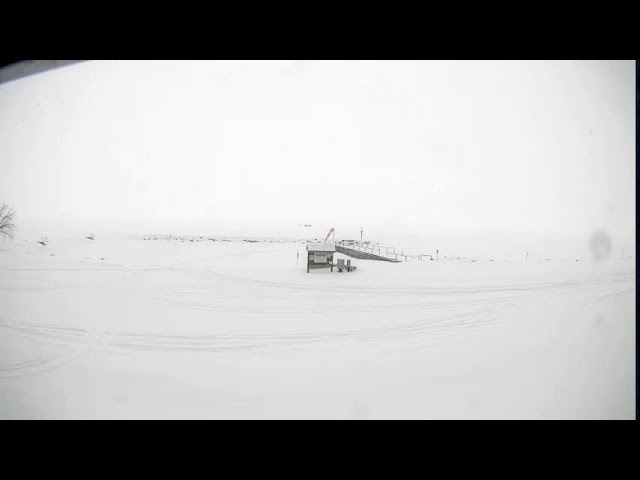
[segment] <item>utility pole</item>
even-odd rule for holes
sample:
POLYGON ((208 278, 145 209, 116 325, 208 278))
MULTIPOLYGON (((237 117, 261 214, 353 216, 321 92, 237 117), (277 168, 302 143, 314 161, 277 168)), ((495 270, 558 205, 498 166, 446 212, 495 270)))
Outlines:
POLYGON ((530 252, 526 252, 526 258, 525 263, 529 262, 528 261, 528 253, 530 252))
POLYGON ((361 240, 362 242, 363 234, 363 228, 361 225, 361 240))

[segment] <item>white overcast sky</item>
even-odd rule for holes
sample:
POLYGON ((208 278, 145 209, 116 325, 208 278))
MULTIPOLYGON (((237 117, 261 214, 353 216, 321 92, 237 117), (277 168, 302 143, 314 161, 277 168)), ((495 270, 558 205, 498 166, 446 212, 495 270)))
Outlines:
POLYGON ((635 63, 631 61, 464 61, 390 62, 341 61, 329 62, 165 62, 99 61, 77 64, 0 85, 0 202, 14 204, 20 222, 74 224, 93 230, 103 228, 171 232, 172 228, 210 234, 297 234, 299 224, 313 223, 315 235, 334 227, 344 236, 358 236, 361 224, 373 238, 375 233, 439 238, 448 235, 506 235, 584 243, 591 232, 604 228, 616 244, 635 242, 635 63))

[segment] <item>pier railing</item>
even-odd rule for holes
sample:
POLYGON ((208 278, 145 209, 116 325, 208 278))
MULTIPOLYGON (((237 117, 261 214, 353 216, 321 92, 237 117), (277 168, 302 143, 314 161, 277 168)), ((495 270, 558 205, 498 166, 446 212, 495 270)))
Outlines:
POLYGON ((367 241, 347 240, 338 240, 336 244, 356 250, 368 253, 371 253, 391 259, 403 261, 420 261, 433 260, 433 255, 429 254, 405 254, 403 249, 399 251, 394 247, 390 247, 367 241))

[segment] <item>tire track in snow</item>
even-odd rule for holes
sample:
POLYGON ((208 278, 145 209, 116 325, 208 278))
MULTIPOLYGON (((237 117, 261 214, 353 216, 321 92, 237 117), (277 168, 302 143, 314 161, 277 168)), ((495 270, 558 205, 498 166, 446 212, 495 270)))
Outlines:
POLYGON ((407 336, 450 334, 455 330, 480 327, 483 323, 472 323, 479 317, 486 314, 487 310, 469 313, 442 315, 421 320, 339 331, 304 332, 263 334, 166 334, 86 330, 81 335, 78 329, 70 327, 56 327, 46 324, 27 323, 12 321, 4 317, 0 317, 0 326, 34 337, 53 341, 68 347, 89 346, 99 349, 110 349, 170 351, 187 351, 230 352, 261 351, 265 352, 280 351, 326 343, 333 344, 337 343, 363 344, 369 342, 384 342, 403 341, 407 336), (98 339, 92 342, 91 338, 98 339))
MULTIPOLYGON (((376 312, 383 313, 413 311, 429 311, 454 308, 459 309, 467 307, 510 305, 524 299, 519 296, 515 296, 487 299, 476 299, 460 300, 455 302, 447 301, 434 301, 411 303, 385 303, 348 305, 349 298, 335 300, 333 305, 323 305, 306 308, 294 305, 288 306, 290 298, 285 296, 279 297, 270 296, 265 298, 269 303, 282 302, 276 306, 261 304, 256 304, 256 299, 251 297, 251 302, 247 302, 247 298, 238 296, 231 299, 236 301, 228 303, 229 298, 222 298, 220 304, 212 304, 212 298, 195 301, 187 299, 179 300, 180 294, 172 293, 173 298, 162 298, 151 296, 145 297, 151 302, 178 308, 223 313, 264 314, 291 315, 345 315, 357 313, 371 313, 376 312)), ((318 300, 313 296, 309 301, 318 300)))
POLYGON ((560 281, 480 286, 432 287, 389 287, 341 285, 343 286, 315 284, 303 284, 256 279, 223 273, 210 269, 203 269, 197 273, 192 271, 178 270, 185 274, 194 275, 206 278, 212 276, 219 277, 238 284, 246 283, 263 286, 329 293, 336 293, 347 292, 351 294, 355 294, 402 295, 429 294, 446 294, 451 295, 463 293, 475 294, 480 293, 494 293, 518 291, 545 290, 575 286, 596 285, 613 281, 623 282, 635 279, 635 273, 614 273, 560 281))
MULTIPOLYGON (((395 295, 384 295, 385 291, 378 293, 366 302, 359 301, 359 296, 354 296, 346 289, 336 291, 331 304, 322 304, 313 308, 300 308, 299 303, 312 304, 319 299, 317 290, 308 289, 310 294, 304 298, 297 297, 297 305, 290 302, 290 293, 283 289, 283 293, 274 293, 270 295, 255 295, 255 293, 237 289, 229 291, 221 290, 219 285, 212 284, 209 289, 185 290, 166 289, 164 294, 158 293, 144 295, 149 301, 178 308, 224 313, 296 315, 301 314, 313 315, 362 313, 369 312, 417 311, 421 310, 430 311, 438 309, 473 307, 490 305, 497 306, 510 306, 540 298, 545 300, 572 296, 581 291, 586 286, 595 286, 592 279, 590 282, 566 282, 552 289, 513 290, 509 289, 484 292, 481 297, 477 291, 470 292, 452 291, 445 293, 423 294, 413 293, 414 301, 410 302, 397 303, 395 295)), ((599 285, 613 285, 616 283, 629 280, 608 279, 599 285)))
POLYGON ((62 343, 68 346, 86 346, 88 336, 99 339, 94 342, 95 348, 108 350, 177 352, 176 351, 229 353, 256 352, 274 352, 290 350, 332 350, 359 347, 406 348, 408 344, 426 345, 436 342, 448 341, 463 333, 484 328, 504 321, 518 312, 518 304, 512 304, 507 312, 490 306, 478 310, 478 304, 470 311, 461 312, 459 306, 456 312, 429 314, 417 320, 395 322, 386 324, 339 331, 299 332, 287 333, 225 334, 196 333, 188 334, 169 334, 142 332, 120 332, 101 330, 92 330, 33 323, 12 321, 0 316, 0 326, 16 330, 28 335, 62 343))
POLYGON ((64 352, 56 354, 52 354, 42 357, 22 362, 10 364, 0 365, 0 380, 4 379, 21 378, 27 376, 43 374, 57 369, 68 364, 73 358, 75 353, 71 348, 67 347, 64 352))
POLYGON ((14 322, 0 315, 0 326, 12 330, 29 338, 35 338, 51 342, 58 347, 63 347, 63 352, 49 354, 42 357, 25 361, 0 365, 0 380, 7 379, 21 378, 27 376, 44 374, 69 365, 78 359, 81 355, 94 347, 99 342, 99 338, 89 330, 78 329, 71 327, 63 327, 46 324, 40 324, 32 322, 14 322), (78 332, 84 332, 81 336, 78 332))
MULTIPOLYGON (((148 299, 182 308, 191 308, 230 313, 311 314, 309 310, 279 306, 268 309, 248 305, 254 298, 241 295, 245 291, 236 288, 252 286, 261 291, 265 286, 280 289, 282 294, 262 296, 263 298, 286 304, 290 290, 299 290, 314 293, 336 293, 341 295, 366 294, 375 299, 399 295, 424 296, 428 295, 443 296, 465 295, 465 299, 411 303, 390 303, 379 305, 337 305, 319 313, 323 314, 416 311, 425 311, 425 316, 419 320, 394 322, 375 326, 337 331, 260 334, 199 334, 174 335, 153 333, 120 332, 61 326, 43 323, 12 321, 0 315, 0 326, 33 337, 72 347, 135 352, 149 350, 167 352, 185 351, 200 352, 238 353, 251 351, 268 352, 291 350, 332 350, 359 347, 408 348, 408 345, 428 345, 433 343, 451 341, 458 335, 504 321, 506 314, 516 312, 521 300, 530 302, 539 297, 562 299, 583 291, 584 287, 595 287, 607 284, 628 283, 635 278, 635 273, 617 273, 552 282, 472 287, 460 287, 384 288, 365 286, 305 285, 245 278, 219 272, 206 268, 198 273, 168 268, 136 269, 81 268, 39 269, 17 269, 18 270, 74 270, 127 271, 172 270, 210 280, 223 279, 222 283, 211 283, 211 290, 197 290, 196 295, 211 293, 217 295, 216 290, 227 288, 225 300, 230 299, 245 303, 238 305, 201 305, 186 301, 181 302, 171 298, 158 298, 155 291, 148 299), (433 310, 450 308, 475 310, 435 314, 433 310), (501 294, 494 298, 476 298, 480 294, 501 294)), ((21 364, 6 365, 0 376, 43 371, 58 364, 52 357, 48 356, 21 364)), ((596 301, 633 290, 633 288, 591 297, 583 301, 596 301)), ((542 309, 551 310, 548 306, 542 305, 542 309)))
MULTIPOLYGON (((479 330, 506 321, 513 316, 518 317, 518 309, 515 305, 511 311, 505 312, 491 308, 429 316, 421 319, 339 331, 239 334, 217 334, 205 333, 171 334, 140 332, 124 332, 84 329, 31 322, 17 322, 0 315, 0 327, 10 329, 32 337, 44 339, 71 348, 75 347, 75 353, 91 348, 102 351, 135 353, 144 351, 169 352, 245 353, 250 352, 267 353, 289 351, 332 351, 374 348, 386 351, 404 351, 455 340, 460 335, 479 330)), ((65 362, 53 362, 61 356, 54 356, 21 364, 9 365, 0 370, 0 377, 27 375, 29 369, 40 367, 34 374, 62 366, 65 362)), ((593 297, 593 301, 600 300, 613 296, 634 291, 633 288, 593 297)), ((536 310, 529 310, 526 314, 535 314, 544 311, 557 311, 553 306, 539 305, 536 310)))

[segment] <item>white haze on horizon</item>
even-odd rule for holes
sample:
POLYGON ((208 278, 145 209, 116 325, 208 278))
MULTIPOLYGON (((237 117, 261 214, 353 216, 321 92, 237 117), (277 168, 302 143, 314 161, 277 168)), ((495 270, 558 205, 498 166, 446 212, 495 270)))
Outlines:
POLYGON ((26 231, 76 230, 323 238, 330 227, 335 227, 337 238, 357 238, 363 225, 366 237, 393 245, 469 255, 516 256, 527 250, 539 257, 587 255, 590 234, 603 229, 612 240, 612 258, 635 251, 635 62, 627 61, 233 62, 167 62, 93 61, 69 66, 0 85, 0 202, 15 205, 19 227, 26 231))

